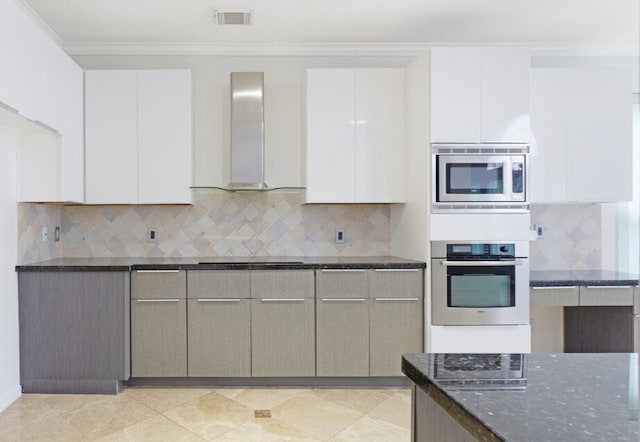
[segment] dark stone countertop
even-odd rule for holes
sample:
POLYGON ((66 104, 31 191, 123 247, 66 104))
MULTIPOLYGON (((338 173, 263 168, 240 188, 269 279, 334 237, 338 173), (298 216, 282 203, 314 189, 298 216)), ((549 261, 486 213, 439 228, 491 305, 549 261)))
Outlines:
MULTIPOLYGON (((431 366, 429 354, 408 354, 403 356, 402 370, 416 385, 428 394, 479 440, 532 441, 538 442, 549 441, 639 441, 638 387, 638 353, 574 354, 524 354, 524 364, 526 385, 520 389, 480 388, 467 385, 465 389, 455 384, 449 385, 437 379, 437 371, 431 366)), ((476 362, 458 362, 462 378, 472 381, 485 373, 486 364, 476 362)), ((439 358, 445 355, 432 355, 439 358)))
POLYGON ((584 286, 588 285, 593 286, 617 286, 638 285, 640 275, 604 270, 557 270, 549 271, 535 270, 530 272, 530 287, 537 287, 564 286, 584 286))
POLYGON ((196 257, 172 258, 60 258, 28 264, 16 265, 16 271, 114 271, 149 270, 222 270, 266 269, 275 268, 284 270, 289 269, 354 269, 358 268, 375 269, 423 269, 427 266, 424 262, 390 256, 374 256, 360 257, 351 256, 347 257, 269 257, 265 258, 253 257, 196 257))

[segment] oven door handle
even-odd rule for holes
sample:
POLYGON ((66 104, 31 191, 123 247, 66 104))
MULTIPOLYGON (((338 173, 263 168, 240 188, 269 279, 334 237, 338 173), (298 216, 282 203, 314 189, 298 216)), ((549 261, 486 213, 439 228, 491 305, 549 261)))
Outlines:
POLYGON ((519 266, 524 264, 524 260, 516 260, 509 261, 450 261, 444 260, 440 261, 441 266, 475 267, 498 266, 519 266))

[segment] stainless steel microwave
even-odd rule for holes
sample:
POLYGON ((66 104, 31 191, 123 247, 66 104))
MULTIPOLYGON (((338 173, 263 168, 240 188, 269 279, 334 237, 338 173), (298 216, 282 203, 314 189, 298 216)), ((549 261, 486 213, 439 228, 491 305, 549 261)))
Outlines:
POLYGON ((528 145, 450 145, 438 144, 432 145, 433 179, 432 183, 433 193, 433 206, 434 210, 517 210, 528 211, 528 145))

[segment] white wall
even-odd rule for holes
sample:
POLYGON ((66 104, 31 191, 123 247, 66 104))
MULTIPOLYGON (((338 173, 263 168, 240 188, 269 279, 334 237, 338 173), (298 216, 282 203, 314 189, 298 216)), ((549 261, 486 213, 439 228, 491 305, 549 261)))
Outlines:
POLYGON ((17 276, 14 268, 17 262, 17 222, 16 199, 16 140, 14 136, 0 130, 0 230, 3 234, 3 247, 0 247, 0 412, 21 395, 19 372, 19 339, 18 316, 17 276))
POLYGON ((230 71, 264 71, 265 91, 265 181, 271 187, 304 185, 305 107, 305 85, 306 69, 320 67, 403 67, 411 60, 407 57, 240 57, 216 56, 74 56, 75 61, 85 69, 142 69, 187 68, 192 70, 193 78, 194 127, 193 184, 197 186, 226 186, 229 182, 229 118, 230 104, 229 95, 230 71))

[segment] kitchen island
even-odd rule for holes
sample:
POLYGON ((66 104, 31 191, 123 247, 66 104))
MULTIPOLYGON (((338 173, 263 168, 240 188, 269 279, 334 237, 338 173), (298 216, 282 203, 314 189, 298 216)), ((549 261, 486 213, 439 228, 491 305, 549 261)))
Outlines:
POLYGON ((413 441, 551 441, 637 441, 639 436, 638 405, 639 386, 638 353, 618 353, 614 354, 529 354, 515 355, 403 354, 402 371, 413 381, 413 441))

